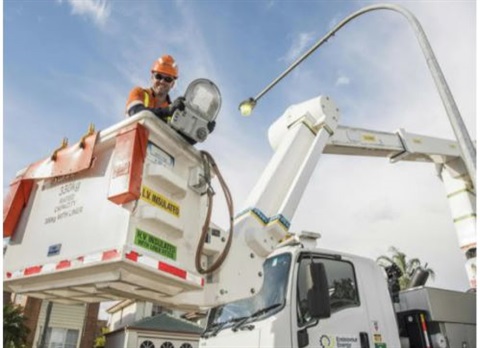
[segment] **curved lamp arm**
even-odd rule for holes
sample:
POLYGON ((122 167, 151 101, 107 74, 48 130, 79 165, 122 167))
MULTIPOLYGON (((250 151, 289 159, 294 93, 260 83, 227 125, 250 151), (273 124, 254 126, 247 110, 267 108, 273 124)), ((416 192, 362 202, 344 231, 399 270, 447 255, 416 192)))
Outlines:
POLYGON ((408 21, 412 27, 415 33, 445 108, 455 135, 460 146, 460 151, 474 188, 476 187, 476 150, 470 137, 450 90, 425 33, 420 23, 412 13, 406 9, 400 6, 392 4, 379 4, 365 7, 351 14, 340 22, 305 53, 294 62, 290 66, 255 97, 247 99, 240 104, 239 108, 243 115, 247 116, 252 112, 258 100, 312 53, 324 43, 346 24, 355 18, 365 13, 377 10, 390 10, 401 13, 408 21))

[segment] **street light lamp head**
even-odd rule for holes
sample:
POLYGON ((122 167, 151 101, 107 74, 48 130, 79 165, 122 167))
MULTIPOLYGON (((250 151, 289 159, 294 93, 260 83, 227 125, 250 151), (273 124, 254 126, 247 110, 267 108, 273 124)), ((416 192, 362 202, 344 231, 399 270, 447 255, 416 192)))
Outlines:
POLYGON ((243 116, 250 116, 253 110, 256 105, 256 102, 254 98, 250 98, 240 103, 239 108, 240 111, 243 116))

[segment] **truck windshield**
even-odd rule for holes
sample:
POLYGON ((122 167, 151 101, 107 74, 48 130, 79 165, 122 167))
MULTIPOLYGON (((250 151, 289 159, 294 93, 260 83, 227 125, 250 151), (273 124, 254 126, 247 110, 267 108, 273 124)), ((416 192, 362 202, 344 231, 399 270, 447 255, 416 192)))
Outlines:
POLYGON ((253 321, 270 315, 278 311, 284 305, 291 260, 291 254, 281 254, 270 258, 265 261, 263 266, 264 274, 264 279, 263 286, 257 294, 249 298, 240 300, 216 307, 211 310, 209 315, 207 329, 218 327, 224 328, 230 326, 229 323, 235 324, 241 321, 253 321))

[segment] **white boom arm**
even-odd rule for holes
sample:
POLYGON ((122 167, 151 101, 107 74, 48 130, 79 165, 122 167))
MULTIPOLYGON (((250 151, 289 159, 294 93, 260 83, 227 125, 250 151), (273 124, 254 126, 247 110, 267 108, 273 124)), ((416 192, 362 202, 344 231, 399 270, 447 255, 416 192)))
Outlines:
MULTIPOLYGON (((338 108, 328 97, 319 97, 290 107, 269 129, 269 137, 271 145, 275 152, 247 200, 246 208, 237 217, 235 227, 237 240, 246 241, 247 246, 255 252, 250 255, 266 257, 286 234, 293 216, 322 152, 328 154, 385 157, 394 162, 402 160, 434 163, 444 183, 452 212, 460 246, 467 258, 466 266, 471 286, 475 288, 476 247, 475 230, 476 223, 475 206, 475 192, 462 161, 457 143, 453 141, 407 133, 403 128, 395 133, 391 133, 337 126, 340 115, 338 108)), ((219 274, 220 283, 230 295, 235 292, 236 279, 240 278, 247 283, 261 273, 249 271, 238 270, 237 273, 219 274)), ((234 257, 226 262, 236 263, 234 257)), ((251 294, 257 290, 252 287, 251 294)))
POLYGON ((431 162, 436 165, 438 173, 444 184, 458 238, 459 245, 466 257, 466 268, 471 288, 476 288, 476 209, 475 190, 460 154, 459 146, 456 142, 448 140, 408 133, 403 128, 394 133, 390 133, 339 126, 325 147, 324 153, 348 155, 384 157, 389 158, 392 163, 400 160, 409 161, 431 162))
MULTIPOLYGON (((476 214, 475 191, 461 156, 458 144, 454 141, 408 133, 402 129, 392 133, 340 126, 336 126, 338 114, 333 113, 326 129, 331 135, 326 143, 321 141, 327 132, 317 134, 315 145, 307 149, 307 145, 301 146, 292 143, 290 139, 301 132, 306 139, 317 131, 314 124, 308 121, 317 103, 317 98, 288 108, 283 116, 271 126, 269 133, 271 146, 276 149, 276 153, 249 198, 249 206, 261 211, 267 216, 281 214, 284 218, 291 219, 312 172, 310 165, 314 166, 322 152, 326 154, 364 156, 389 158, 392 163, 402 160, 434 163, 444 184, 452 213, 460 248, 467 258, 466 267, 471 287, 476 289, 476 214)), ((257 246, 251 245, 253 250, 257 246)))

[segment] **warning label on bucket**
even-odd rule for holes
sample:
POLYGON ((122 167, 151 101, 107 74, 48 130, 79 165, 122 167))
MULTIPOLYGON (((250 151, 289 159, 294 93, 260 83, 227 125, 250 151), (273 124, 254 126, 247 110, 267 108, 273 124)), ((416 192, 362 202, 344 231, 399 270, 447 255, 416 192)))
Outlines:
POLYGON ((180 206, 159 193, 145 186, 142 186, 141 191, 141 198, 145 201, 152 205, 161 209, 179 218, 180 212, 180 206))
POLYGON ((173 260, 176 260, 176 255, 177 251, 177 247, 159 238, 137 228, 135 235, 134 244, 173 260))

